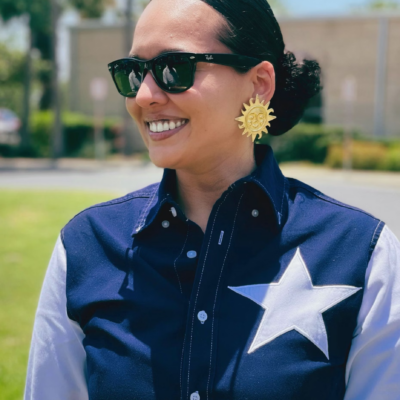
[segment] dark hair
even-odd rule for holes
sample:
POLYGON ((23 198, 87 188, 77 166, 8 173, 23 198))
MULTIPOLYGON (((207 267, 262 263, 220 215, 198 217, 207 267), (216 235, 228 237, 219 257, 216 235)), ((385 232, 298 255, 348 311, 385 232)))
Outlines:
POLYGON ((270 106, 274 109, 277 118, 268 129, 269 133, 275 136, 282 135, 298 123, 302 116, 309 100, 322 89, 320 81, 321 68, 316 60, 305 60, 298 62, 294 54, 285 50, 285 45, 280 27, 267 0, 202 0, 222 15, 227 22, 219 33, 219 40, 230 49, 233 53, 250 56, 269 61, 274 65, 276 76, 276 90, 270 106))

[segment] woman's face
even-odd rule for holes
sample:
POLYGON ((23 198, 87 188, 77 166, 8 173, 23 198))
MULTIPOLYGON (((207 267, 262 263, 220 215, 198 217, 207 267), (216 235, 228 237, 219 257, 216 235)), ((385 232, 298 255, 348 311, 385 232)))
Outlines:
MULTIPOLYGON (((183 93, 171 94, 165 92, 157 86, 151 74, 147 74, 141 86, 136 98, 127 98, 126 103, 128 111, 136 121, 143 139, 149 150, 151 160, 158 166, 163 168, 199 170, 199 166, 211 166, 223 161, 224 157, 242 154, 247 151, 252 152, 252 140, 242 135, 235 118, 241 115, 242 104, 252 98, 254 86, 248 74, 240 74, 231 67, 198 62, 193 87, 183 93), (176 128, 162 133, 152 133, 150 125, 154 123, 176 128)), ((225 20, 211 7, 199 0, 152 0, 141 17, 136 28, 131 53, 143 59, 150 59, 164 52, 176 50, 197 53, 232 53, 229 49, 218 41, 217 34, 225 20)))

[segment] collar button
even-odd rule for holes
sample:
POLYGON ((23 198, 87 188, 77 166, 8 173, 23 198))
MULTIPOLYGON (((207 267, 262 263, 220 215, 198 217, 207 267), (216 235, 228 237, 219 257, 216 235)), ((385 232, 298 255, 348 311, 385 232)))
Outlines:
POLYGON ((197 252, 195 251, 188 251, 187 253, 187 257, 191 259, 196 258, 197 254, 197 252))
POLYGON ((255 209, 252 211, 252 216, 255 217, 255 218, 259 216, 259 211, 255 209))

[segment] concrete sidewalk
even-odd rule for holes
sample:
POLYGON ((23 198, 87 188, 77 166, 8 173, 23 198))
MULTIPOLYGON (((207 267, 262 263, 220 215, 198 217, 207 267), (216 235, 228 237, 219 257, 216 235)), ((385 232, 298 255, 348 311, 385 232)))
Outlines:
MULTIPOLYGON (((137 172, 138 170, 145 171, 153 171, 155 176, 159 176, 158 169, 142 155, 130 158, 119 158, 111 159, 101 162, 90 159, 84 159, 66 158, 55 160, 48 159, 10 158, 0 158, 0 177, 9 172, 44 172, 49 171, 87 173, 91 172, 102 173, 106 171, 116 171, 126 172, 130 170, 137 172)), ((303 163, 286 163, 281 165, 282 171, 286 176, 295 178, 305 182, 312 181, 321 181, 325 182, 353 184, 364 186, 384 187, 400 190, 400 172, 364 171, 353 171, 333 170, 322 166, 303 163)))

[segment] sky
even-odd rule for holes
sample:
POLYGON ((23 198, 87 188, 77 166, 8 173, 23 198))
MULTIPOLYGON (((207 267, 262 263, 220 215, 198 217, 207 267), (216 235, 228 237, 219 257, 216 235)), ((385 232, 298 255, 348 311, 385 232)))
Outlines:
POLYGON ((322 15, 335 15, 344 14, 352 12, 353 8, 361 6, 368 2, 365 0, 335 0, 331 1, 323 0, 283 0, 282 2, 285 6, 288 11, 292 15, 304 16, 311 15, 315 16, 322 15))

